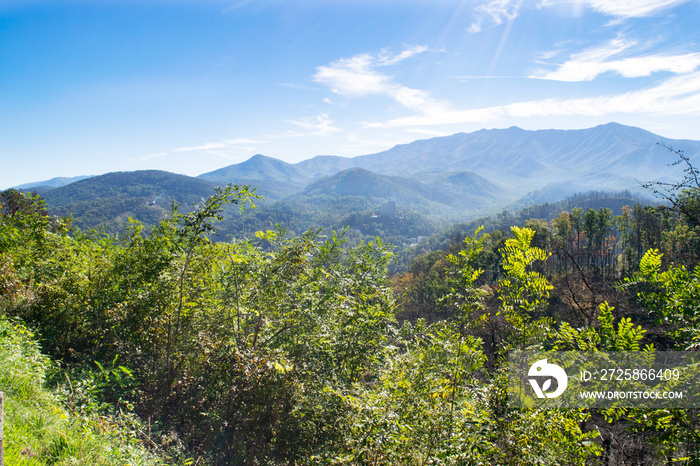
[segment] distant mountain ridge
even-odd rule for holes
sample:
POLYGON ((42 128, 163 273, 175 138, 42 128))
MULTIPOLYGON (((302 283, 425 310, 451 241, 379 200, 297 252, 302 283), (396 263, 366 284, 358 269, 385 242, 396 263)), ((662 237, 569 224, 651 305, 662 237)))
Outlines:
POLYGON ((19 185, 13 187, 14 189, 35 191, 40 194, 42 194, 52 189, 68 185, 68 184, 88 178, 91 176, 77 176, 75 177, 57 177, 47 180, 27 183, 19 185))
MULTIPOLYGON (((615 176, 629 176, 631 166, 638 176, 657 177, 660 171, 667 172, 666 163, 673 160, 666 149, 657 145, 657 142, 677 143, 644 130, 613 123, 592 128, 580 130, 546 130, 530 131, 517 128, 482 130, 471 133, 460 133, 450 136, 421 140, 395 147, 384 152, 354 158, 356 165, 378 173, 401 171, 406 176, 427 170, 454 171, 471 171, 490 180, 499 179, 517 181, 529 189, 534 188, 539 180, 553 176, 577 179, 579 175, 607 172, 615 176), (528 183, 528 179, 532 179, 535 183, 528 183)), ((690 156, 700 152, 700 141, 683 141, 690 156)))
POLYGON ((666 165, 675 159, 661 144, 684 148, 687 155, 694 159, 700 152, 700 141, 667 139, 639 128, 610 123, 591 128, 578 130, 524 130, 516 127, 484 130, 422 140, 396 146, 384 152, 354 157, 319 156, 292 164, 261 155, 257 155, 243 163, 229 166, 199 177, 215 181, 245 182, 255 180, 276 182, 277 189, 288 193, 298 191, 311 181, 352 168, 360 168, 379 174, 392 176, 413 177, 425 172, 471 172, 499 185, 514 198, 540 189, 562 197, 586 190, 602 189, 597 183, 603 182, 605 188, 639 190, 638 180, 646 181, 673 176, 674 169, 666 165), (265 167, 275 167, 270 172, 265 167), (566 185, 573 187, 567 192, 566 185))
POLYGON ((516 127, 484 130, 422 140, 396 146, 386 151, 352 158, 328 155, 317 156, 294 164, 259 154, 245 161, 192 177, 154 170, 112 173, 78 181, 46 192, 45 197, 52 212, 62 215, 73 213, 77 221, 86 226, 118 224, 130 216, 149 222, 162 218, 172 202, 190 204, 212 193, 214 186, 231 183, 253 185, 266 199, 254 215, 265 221, 250 221, 249 225, 274 224, 277 219, 294 220, 299 227, 318 222, 340 222, 343 216, 355 211, 371 211, 387 201, 395 201, 400 211, 420 213, 434 219, 461 221, 502 210, 559 200, 581 192, 629 190, 636 194, 643 192, 640 182, 654 180, 678 180, 682 174, 681 168, 668 165, 677 159, 664 145, 683 150, 692 161, 698 161, 700 141, 667 139, 639 128, 612 123, 581 130, 524 130, 516 127))

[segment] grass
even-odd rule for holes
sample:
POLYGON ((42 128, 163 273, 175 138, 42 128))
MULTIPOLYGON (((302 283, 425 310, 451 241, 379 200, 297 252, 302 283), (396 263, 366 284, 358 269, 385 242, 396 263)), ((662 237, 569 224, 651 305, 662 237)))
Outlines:
POLYGON ((33 334, 21 324, 0 316, 0 390, 5 394, 4 440, 5 464, 15 466, 63 465, 108 466, 122 465, 147 466, 165 464, 145 448, 134 432, 130 431, 127 423, 120 423, 111 417, 75 413, 68 410, 58 395, 45 386, 46 373, 51 366, 51 361, 41 353, 33 334))

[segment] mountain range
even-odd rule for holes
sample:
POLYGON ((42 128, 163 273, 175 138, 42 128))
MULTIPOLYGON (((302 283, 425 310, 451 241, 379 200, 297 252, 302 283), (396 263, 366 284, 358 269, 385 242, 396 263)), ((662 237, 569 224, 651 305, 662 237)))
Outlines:
POLYGON ((380 175, 398 176, 422 180, 426 173, 472 172, 500 187, 505 197, 513 200, 535 191, 547 193, 539 197, 555 200, 564 196, 594 189, 628 189, 639 190, 639 181, 674 178, 676 171, 667 164, 675 159, 662 145, 682 149, 693 159, 700 151, 700 141, 667 139, 639 128, 610 123, 592 128, 580 130, 546 130, 530 131, 516 128, 484 130, 416 141, 409 144, 398 145, 384 152, 350 158, 335 156, 319 156, 294 164, 258 155, 245 162, 200 175, 200 178, 218 182, 231 181, 250 183, 257 181, 275 182, 277 191, 298 192, 311 181, 352 168, 361 168, 380 175))
POLYGON ((48 205, 57 214, 73 214, 82 226, 113 225, 130 216, 149 221, 163 216, 172 202, 189 203, 212 192, 214 186, 230 183, 257 186, 257 192, 266 199, 258 213, 252 215, 274 217, 270 212, 281 212, 283 206, 312 223, 321 211, 333 210, 332 221, 342 221, 342 215, 356 210, 377 211, 382 203, 394 201, 399 211, 414 212, 432 218, 463 220, 507 208, 519 208, 536 203, 553 202, 579 192, 608 190, 642 192, 641 183, 652 180, 677 180, 683 175, 679 167, 668 165, 677 159, 667 148, 682 149, 692 161, 697 161, 700 153, 700 141, 667 139, 639 128, 611 123, 581 130, 546 130, 530 131, 517 128, 482 130, 423 140, 396 146, 384 152, 350 158, 330 155, 318 156, 293 164, 259 154, 245 161, 194 177, 153 170, 102 175, 80 180, 43 192, 48 205))

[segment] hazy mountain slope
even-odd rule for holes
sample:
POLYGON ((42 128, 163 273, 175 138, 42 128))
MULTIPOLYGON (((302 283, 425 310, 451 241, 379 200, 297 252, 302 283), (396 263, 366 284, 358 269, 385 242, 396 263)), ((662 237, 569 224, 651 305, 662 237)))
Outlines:
POLYGON ((383 174, 392 173, 401 173, 406 176, 425 171, 471 171, 481 175, 515 176, 527 176, 535 172, 545 173, 548 168, 537 159, 544 151, 529 141, 525 144, 522 139, 529 133, 517 128, 510 128, 505 130, 479 131, 467 134, 461 133, 449 136, 416 141, 409 144, 400 145, 381 153, 367 155, 355 158, 358 166, 383 174))
POLYGON ((482 214, 501 199, 498 195, 500 188, 482 178, 470 173, 442 174, 424 174, 423 181, 403 177, 379 175, 360 168, 351 168, 321 179, 311 182, 305 190, 274 203, 248 211, 242 216, 230 216, 221 226, 222 238, 250 236, 256 231, 274 228, 276 223, 297 234, 311 228, 322 228, 326 231, 348 227, 352 229, 349 234, 356 239, 370 239, 378 235, 395 244, 416 241, 416 237, 430 235, 437 227, 455 219, 482 214), (394 200, 395 215, 382 215, 382 205, 394 200))
POLYGON ((413 176, 414 180, 415 178, 437 190, 443 190, 448 189, 450 192, 462 197, 463 202, 472 199, 476 201, 481 200, 490 199, 494 200, 506 199, 503 187, 495 184, 484 178, 471 172, 463 171, 458 172, 436 172, 420 173, 413 176))
POLYGON ((303 189, 310 180, 315 177, 301 167, 270 157, 258 154, 243 162, 232 165, 210 172, 199 175, 198 178, 224 185, 230 183, 257 187, 256 193, 263 196, 267 200, 276 200, 303 189))
POLYGON ((381 176, 360 168, 352 168, 340 172, 332 176, 312 182, 300 195, 304 196, 325 195, 350 195, 383 198, 389 198, 393 196, 405 197, 416 194, 423 190, 423 185, 415 180, 403 179, 396 177, 381 176))
POLYGON ((634 189, 640 185, 635 180, 678 179, 677 170, 666 165, 676 157, 658 143, 682 149, 694 160, 700 152, 700 141, 683 141, 667 139, 641 129, 612 123, 591 128, 579 130, 548 130, 530 131, 517 128, 483 130, 433 138, 396 146, 383 152, 350 158, 331 156, 318 156, 295 164, 291 164, 258 155, 245 162, 202 175, 202 178, 256 184, 257 180, 274 181, 280 196, 298 192, 309 182, 351 168, 362 168, 381 175, 410 177, 427 172, 440 172, 447 173, 468 171, 499 185, 501 195, 512 200, 538 190, 544 195, 560 196, 541 199, 545 201, 553 201, 576 192, 600 189, 634 189), (567 186, 576 187, 576 191, 566 190, 567 186))
POLYGON ((582 130, 552 130, 528 131, 517 128, 486 130, 418 141, 405 145, 395 147, 385 152, 358 157, 356 161, 358 166, 380 173, 399 171, 408 175, 427 170, 470 170, 493 181, 501 179, 519 182, 522 187, 533 188, 534 184, 527 181, 560 176, 572 179, 584 174, 603 173, 619 176, 630 176, 630 169, 640 176, 652 176, 669 172, 666 164, 673 159, 665 148, 658 146, 657 141, 678 147, 683 146, 688 154, 694 157, 700 150, 700 141, 672 141, 640 129, 612 123, 582 130))
MULTIPOLYGON (((683 149, 690 157, 696 157, 700 150, 700 141, 679 141, 667 139, 641 129, 611 123, 593 128, 581 130, 550 130, 528 131, 517 128, 486 130, 418 141, 379 153, 356 158, 356 165, 379 173, 398 172, 408 175, 428 170, 469 170, 495 182, 502 182, 518 192, 538 189, 553 181, 578 180, 583 176, 600 175, 615 179, 621 177, 636 178, 644 180, 673 175, 674 169, 666 165, 676 158, 657 142, 683 149)), ((592 185, 587 185, 586 189, 597 189, 592 185)))
POLYGON ((295 165, 312 175, 313 179, 329 176, 339 172, 356 166, 354 158, 350 158, 330 155, 321 155, 297 163, 295 165))
POLYGON ((259 180, 265 180, 298 183, 312 178, 312 175, 296 165, 290 164, 281 160, 258 154, 241 163, 232 165, 210 172, 199 175, 198 178, 216 182, 227 182, 238 179, 259 180))
POLYGON ((89 176, 77 176, 75 177, 57 177, 47 180, 27 183, 15 186, 14 188, 18 189, 27 190, 34 188, 40 188, 44 191, 46 191, 50 188, 55 188, 64 186, 74 182, 82 180, 91 177, 89 176))
POLYGON ((164 217, 169 210, 172 203, 184 204, 183 210, 187 210, 189 205, 213 194, 215 183, 204 180, 157 170, 110 173, 86 179, 46 192, 44 196, 50 211, 54 215, 74 216, 76 225, 82 228, 96 227, 100 225, 115 226, 122 224, 131 216, 147 223, 153 223, 164 217))
POLYGON ((294 197, 309 198, 329 196, 360 196, 380 202, 394 201, 400 206, 407 207, 426 214, 452 216, 467 208, 477 212, 501 200, 498 187, 477 175, 468 173, 446 174, 435 174, 425 177, 428 182, 422 182, 415 179, 380 175, 361 168, 352 168, 313 182, 302 193, 294 197))
POLYGON ((644 198, 650 198, 651 193, 642 186, 642 180, 632 177, 625 177, 601 173, 582 176, 574 179, 569 179, 562 181, 556 181, 528 193, 506 208, 522 208, 534 204, 549 202, 554 202, 574 195, 578 193, 583 193, 593 191, 603 191, 610 192, 627 191, 636 196, 640 196, 644 198))

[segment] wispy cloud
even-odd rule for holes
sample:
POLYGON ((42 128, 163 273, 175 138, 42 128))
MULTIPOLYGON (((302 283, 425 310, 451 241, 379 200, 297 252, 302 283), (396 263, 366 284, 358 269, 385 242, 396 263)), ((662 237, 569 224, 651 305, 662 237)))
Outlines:
POLYGON ((490 0, 473 7, 474 20, 467 30, 472 33, 477 33, 483 30, 501 25, 505 22, 513 20, 519 16, 522 7, 541 8, 559 4, 571 4, 578 12, 584 6, 603 15, 612 16, 620 20, 654 16, 667 10, 688 2, 692 0, 542 0, 538 2, 531 0, 490 0))
MULTIPOLYGON (((193 152, 195 151, 208 153, 227 158, 231 158, 231 156, 226 150, 242 151, 240 150, 255 151, 254 145, 267 143, 269 141, 246 138, 235 138, 233 139, 229 139, 218 142, 210 142, 201 145, 184 147, 173 149, 172 152, 193 152)), ((161 153, 164 155, 167 153, 161 153)))
POLYGON ((318 67, 313 79, 317 82, 330 86, 332 91, 339 94, 349 96, 362 96, 370 94, 383 93, 393 85, 391 77, 378 73, 373 69, 376 64, 376 58, 368 54, 364 54, 349 58, 344 58, 325 66, 318 67))
POLYGON ((246 138, 234 138, 236 139, 226 140, 222 141, 226 144, 232 145, 247 144, 261 144, 269 142, 269 141, 262 140, 258 140, 246 138))
POLYGON ((414 55, 422 53, 428 50, 428 46, 419 45, 417 46, 413 46, 408 48, 399 54, 397 55, 391 55, 388 51, 384 50, 378 55, 378 64, 385 66, 388 66, 396 64, 414 55))
POLYGON ((242 161, 247 158, 249 153, 253 152, 255 149, 251 147, 238 147, 236 152, 230 149, 212 150, 208 150, 204 151, 204 153, 213 155, 222 159, 234 161, 242 161), (240 153, 244 152, 245 154, 240 153))
POLYGON ((640 56, 624 56, 625 53, 635 48, 637 42, 618 37, 601 46, 595 47, 573 55, 553 71, 539 71, 529 77, 569 82, 590 81, 604 73, 613 72, 627 78, 649 76, 654 73, 665 71, 680 74, 690 73, 700 66, 700 53, 693 53, 677 55, 661 54, 651 54, 640 56))
POLYGON ((202 151, 222 148, 227 146, 227 144, 222 142, 211 142, 198 146, 182 147, 174 149, 175 152, 202 151))
POLYGON ((426 51, 428 47, 422 46, 414 46, 395 56, 390 55, 385 51, 376 56, 368 54, 363 54, 350 58, 344 58, 325 66, 318 67, 313 78, 316 82, 326 84, 335 93, 351 97, 360 97, 370 95, 383 95, 393 99, 409 109, 423 113, 431 113, 444 110, 448 107, 448 103, 432 98, 428 92, 423 90, 410 88, 396 82, 392 76, 379 72, 377 68, 393 65, 414 55, 426 51))
POLYGON ((303 129, 308 131, 313 135, 323 135, 342 131, 342 129, 332 125, 332 121, 327 114, 322 113, 314 117, 306 117, 295 120, 287 120, 291 123, 303 129))
POLYGON ((506 111, 513 116, 547 116, 570 115, 597 116, 615 113, 653 113, 667 115, 700 115, 700 72, 697 72, 668 79, 653 87, 612 96, 605 96, 594 98, 563 100, 550 99, 547 105, 542 106, 537 102, 531 102, 509 105, 506 111))
POLYGON ((499 106, 419 116, 406 117, 380 123, 365 123, 369 127, 416 127, 436 125, 482 122, 504 117, 516 117, 520 118, 570 116, 601 116, 609 114, 638 114, 649 113, 665 115, 687 115, 700 116, 700 71, 667 79, 655 86, 645 89, 633 91, 617 95, 572 99, 558 99, 554 98, 534 101, 528 101, 499 106))
POLYGON ((467 30, 472 33, 477 33, 486 28, 497 26, 506 21, 515 19, 518 15, 523 2, 522 0, 496 0, 479 5, 474 8, 475 20, 467 30))
POLYGON ((653 16, 663 11, 688 2, 690 0, 584 0, 584 3, 590 8, 604 14, 621 18, 628 18, 653 16))

